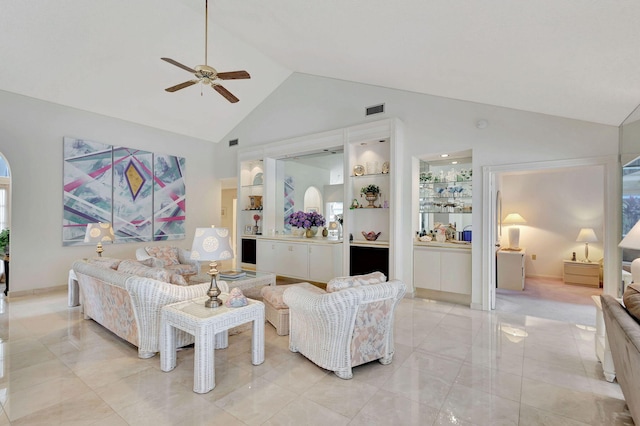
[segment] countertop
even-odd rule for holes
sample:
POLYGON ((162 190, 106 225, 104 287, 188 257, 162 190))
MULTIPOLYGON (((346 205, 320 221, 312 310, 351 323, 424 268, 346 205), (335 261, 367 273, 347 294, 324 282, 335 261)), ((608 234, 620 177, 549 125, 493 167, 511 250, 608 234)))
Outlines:
POLYGON ((242 239, 252 239, 270 241, 281 241, 303 243, 326 244, 339 244, 343 243, 343 239, 337 240, 330 240, 326 237, 322 237, 321 234, 311 238, 289 235, 291 234, 287 234, 283 235, 275 235, 271 236, 265 235, 242 235, 242 239))
POLYGON ((432 241, 430 242, 414 241, 414 247, 438 248, 457 249, 471 250, 471 242, 440 242, 432 241))

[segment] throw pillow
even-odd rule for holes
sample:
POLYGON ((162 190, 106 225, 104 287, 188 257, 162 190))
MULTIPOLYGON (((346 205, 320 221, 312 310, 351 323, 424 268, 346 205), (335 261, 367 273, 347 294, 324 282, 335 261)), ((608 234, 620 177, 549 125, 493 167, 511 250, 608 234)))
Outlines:
POLYGON ((88 258, 87 262, 94 265, 101 267, 106 268, 117 270, 118 267, 122 260, 113 258, 101 257, 89 259, 88 258))
POLYGON ((150 256, 163 260, 167 265, 175 264, 179 263, 177 247, 161 246, 156 246, 154 247, 146 247, 145 249, 150 256))
POLYGON ((170 283, 176 285, 187 286, 188 284, 184 277, 183 276, 179 274, 173 273, 170 278, 170 283))
POLYGON ((138 262, 143 265, 149 267, 156 267, 155 262, 153 258, 149 258, 144 260, 139 260, 138 262))
POLYGON ((326 292, 330 293, 352 287, 358 287, 362 285, 366 285, 380 283, 386 281, 386 276, 380 272, 374 272, 368 274, 342 277, 338 277, 331 280, 327 283, 326 292))
POLYGON ((640 321, 640 283, 629 284, 626 289, 623 295, 623 302, 628 312, 638 321, 640 321))

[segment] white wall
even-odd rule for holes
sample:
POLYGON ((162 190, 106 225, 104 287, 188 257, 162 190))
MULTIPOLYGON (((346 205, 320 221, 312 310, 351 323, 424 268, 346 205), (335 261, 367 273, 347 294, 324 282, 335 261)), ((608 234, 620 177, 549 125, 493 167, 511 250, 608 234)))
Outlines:
MULTIPOLYGON (((95 256, 94 245, 62 247, 62 199, 63 137, 67 136, 186 157, 187 218, 186 223, 186 238, 173 243, 189 249, 195 227, 215 224, 220 215, 220 188, 215 179, 213 164, 213 144, 208 142, 22 96, 0 91, 0 152, 6 157, 11 169, 12 181, 12 210, 10 287, 11 293, 57 286, 66 284, 69 268, 75 259, 95 256)), ((135 248, 146 244, 128 244, 106 245, 104 255, 111 257, 134 257, 135 248)))
MULTIPOLYGON (((599 241, 589 244, 589 259, 596 262, 603 257, 602 243, 604 224, 604 171, 602 166, 585 167, 508 175, 502 177, 503 216, 517 211, 528 222, 524 225, 520 225, 520 247, 526 248, 525 269, 527 277, 541 277, 562 278, 563 270, 563 259, 570 259, 573 251, 579 260, 584 259, 584 244, 575 241, 581 228, 593 228, 599 241), (535 253, 536 260, 531 259, 535 253)), ((508 246, 508 227, 505 226, 501 242, 503 247, 508 246)))
MULTIPOLYGON (((244 148, 312 133, 321 132, 385 118, 396 117, 403 122, 404 145, 402 159, 393 166, 403 182, 402 206, 411 206, 412 158, 445 151, 455 152, 473 148, 474 196, 474 221, 472 304, 477 305, 486 300, 482 293, 482 197, 482 166, 499 165, 618 155, 618 129, 614 127, 481 104, 443 98, 296 73, 291 76, 268 98, 216 146, 216 168, 222 177, 236 176, 235 148, 228 148, 227 139, 239 138, 239 147, 244 148), (365 107, 385 102, 385 113, 364 118, 365 107), (475 125, 479 119, 488 120, 488 127, 479 130, 475 125)), ((401 209, 400 218, 404 228, 402 244, 403 253, 411 253, 412 221, 410 208, 401 209)), ((610 170, 605 178, 613 181, 619 178, 619 171, 610 170)), ((411 270, 411 256, 404 256, 404 270, 411 270)))

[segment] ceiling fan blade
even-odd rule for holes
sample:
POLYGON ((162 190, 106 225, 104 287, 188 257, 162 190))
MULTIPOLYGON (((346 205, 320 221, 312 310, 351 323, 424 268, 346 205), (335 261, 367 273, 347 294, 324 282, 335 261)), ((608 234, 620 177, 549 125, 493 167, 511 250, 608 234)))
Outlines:
POLYGON ((164 89, 168 92, 174 92, 190 86, 197 83, 199 81, 197 80, 190 80, 171 87, 164 89))
POLYGON ((213 85, 214 90, 215 90, 224 97, 231 103, 235 103, 239 101, 240 100, 236 97, 230 92, 227 89, 220 85, 213 85))
POLYGON ((223 80, 245 79, 250 79, 250 74, 246 71, 242 70, 240 71, 222 72, 217 74, 217 77, 223 80))
POLYGON ((167 62, 185 70, 191 73, 196 74, 196 70, 195 70, 176 61, 172 59, 163 57, 161 59, 167 62))

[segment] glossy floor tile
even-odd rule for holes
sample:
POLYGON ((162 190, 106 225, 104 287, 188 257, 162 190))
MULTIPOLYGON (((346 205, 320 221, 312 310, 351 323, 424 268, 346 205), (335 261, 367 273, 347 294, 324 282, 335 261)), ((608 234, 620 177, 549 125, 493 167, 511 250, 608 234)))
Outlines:
POLYGON ((144 360, 137 358, 137 349, 90 320, 83 320, 79 307, 68 308, 66 291, 0 300, 0 425, 268 425, 633 425, 618 384, 606 382, 594 353, 594 328, 565 322, 522 315, 515 312, 476 312, 462 306, 420 299, 404 299, 397 310, 394 361, 388 366, 375 362, 354 368, 354 379, 344 380, 314 365, 299 354, 288 351, 288 336, 278 336, 270 324, 265 324, 265 363, 259 366, 251 365, 251 330, 229 337, 230 347, 216 352, 216 388, 203 396, 193 392, 193 347, 178 351, 176 370, 167 373, 160 371, 159 356, 144 360))

